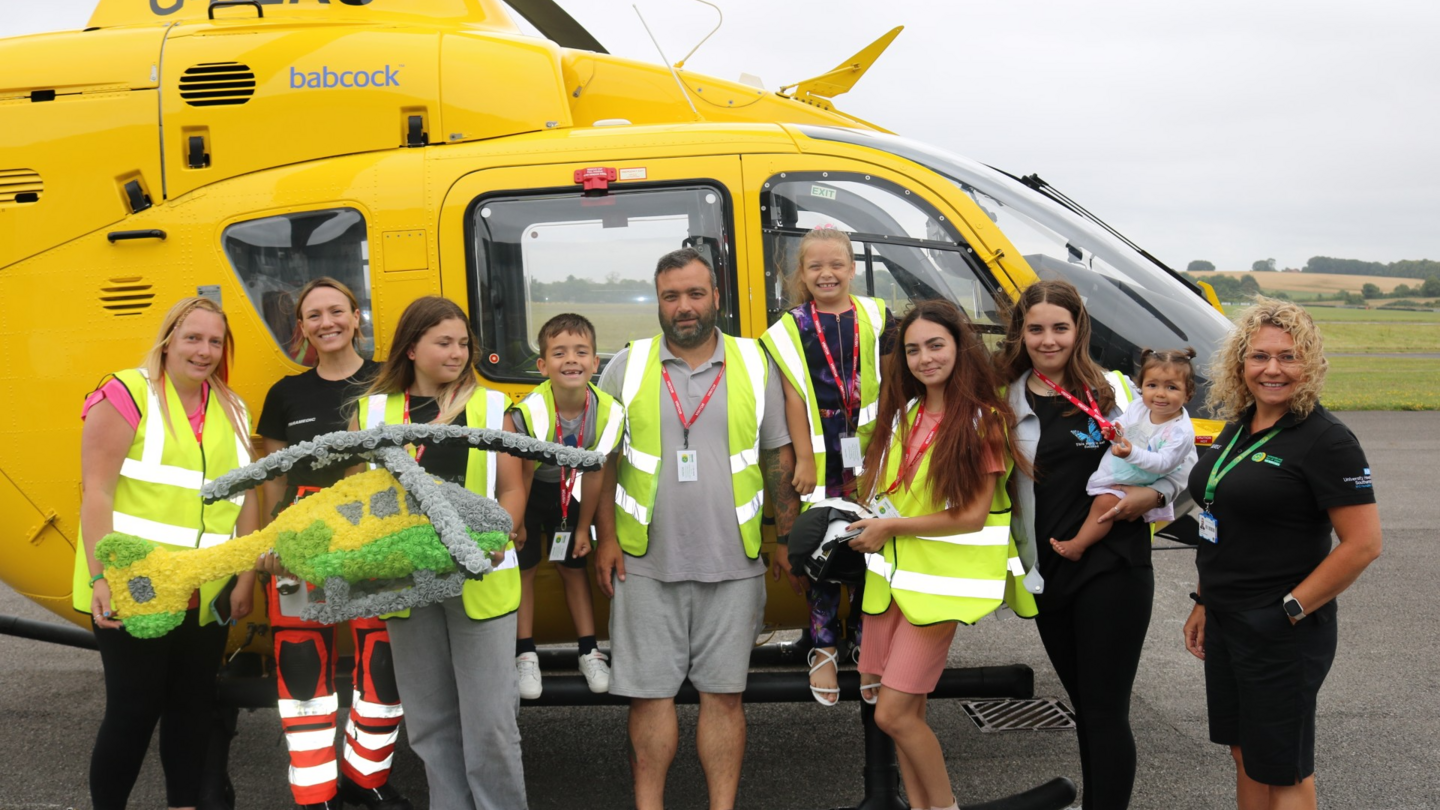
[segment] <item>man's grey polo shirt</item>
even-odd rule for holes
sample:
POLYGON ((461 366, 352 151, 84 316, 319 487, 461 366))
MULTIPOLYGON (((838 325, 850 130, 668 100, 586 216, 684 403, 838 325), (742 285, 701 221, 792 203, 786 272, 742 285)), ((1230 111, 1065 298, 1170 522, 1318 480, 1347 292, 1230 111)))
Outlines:
MULTIPOLYGON (((735 513, 729 459, 727 397, 728 381, 739 366, 729 367, 711 400, 690 430, 689 447, 698 452, 698 482, 678 482, 675 452, 683 447, 683 429, 662 380, 659 388, 662 435, 661 466, 646 555, 638 557, 625 554, 626 572, 666 582, 691 581, 718 582, 764 575, 763 562, 746 557, 735 513)), ((719 339, 713 356, 694 370, 672 353, 662 336, 659 357, 667 370, 688 419, 720 372, 725 356, 725 342, 719 339)), ((778 368, 766 355, 769 369, 759 443, 765 451, 790 444, 778 368)), ((607 366, 598 386, 619 401, 629 348, 619 351, 607 366)))

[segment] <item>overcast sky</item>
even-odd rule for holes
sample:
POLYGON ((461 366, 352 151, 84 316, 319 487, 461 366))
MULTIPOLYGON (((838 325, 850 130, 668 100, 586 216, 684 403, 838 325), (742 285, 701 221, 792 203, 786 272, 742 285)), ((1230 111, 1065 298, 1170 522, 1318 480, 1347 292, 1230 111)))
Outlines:
MULTIPOLYGON (((854 91, 836 100, 839 108, 897 132, 1019 174, 1036 172, 1173 267, 1204 257, 1224 269, 1246 269, 1257 259, 1275 258, 1279 267, 1300 267, 1313 254, 1387 262, 1440 256, 1440 62, 1435 57, 1440 5, 1432 0, 1373 0, 1364 4, 1326 0, 1215 0, 1203 4, 1144 1, 973 0, 720 0, 726 23, 689 61, 688 70, 732 80, 744 72, 760 76, 768 90, 825 72, 896 24, 907 28, 854 91)), ((660 61, 629 2, 618 0, 561 0, 612 53, 649 61, 660 61)), ((637 0, 671 62, 679 59, 715 24, 714 10, 693 0, 637 0)), ((0 36, 84 27, 94 0, 6 1, 0 36)))

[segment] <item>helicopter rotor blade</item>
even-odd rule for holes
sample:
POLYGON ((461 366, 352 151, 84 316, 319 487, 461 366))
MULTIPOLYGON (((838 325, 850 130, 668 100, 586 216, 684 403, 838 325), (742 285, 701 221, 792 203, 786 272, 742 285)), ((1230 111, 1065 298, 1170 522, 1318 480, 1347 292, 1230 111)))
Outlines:
POLYGON ((582 49, 604 54, 609 53, 589 32, 554 0, 505 0, 506 4, 542 33, 547 38, 566 48, 582 49))

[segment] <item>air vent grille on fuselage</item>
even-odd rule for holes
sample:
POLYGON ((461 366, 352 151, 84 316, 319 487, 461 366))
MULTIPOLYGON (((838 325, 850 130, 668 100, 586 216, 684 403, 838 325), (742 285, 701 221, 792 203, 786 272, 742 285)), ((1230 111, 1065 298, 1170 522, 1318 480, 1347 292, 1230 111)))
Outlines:
POLYGON ((250 67, 236 62, 215 63, 203 63, 186 69, 180 79, 180 95, 187 105, 200 107, 244 104, 255 93, 255 77, 250 67))
POLYGON ((109 278, 100 288, 100 300, 103 308, 118 316, 137 315, 152 305, 155 295, 152 290, 152 285, 140 277, 109 278))
POLYGON ((0 169, 0 204, 20 204, 37 202, 43 191, 43 183, 39 174, 31 169, 0 169))

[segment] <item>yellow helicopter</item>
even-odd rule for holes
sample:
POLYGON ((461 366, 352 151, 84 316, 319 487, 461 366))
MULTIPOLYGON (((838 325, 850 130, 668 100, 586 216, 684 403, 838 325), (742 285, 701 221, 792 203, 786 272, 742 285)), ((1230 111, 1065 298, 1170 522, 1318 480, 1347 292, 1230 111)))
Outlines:
MULTIPOLYGON (((519 398, 537 382, 535 332, 550 315, 576 309, 597 323, 602 357, 659 330, 650 271, 656 256, 684 244, 705 252, 718 270, 725 331, 755 338, 786 309, 782 277, 805 230, 826 223, 852 234, 863 293, 884 298, 899 312, 913 299, 942 296, 955 300, 983 330, 999 331, 998 305, 1038 278, 1065 278, 1082 289, 1095 322, 1093 353, 1105 366, 1131 372, 1141 346, 1194 345, 1205 356, 1227 327, 1212 290, 1189 283, 1035 175, 1016 176, 894 134, 836 109, 832 99, 850 90, 902 30, 894 28, 828 72, 776 91, 611 55, 551 0, 100 0, 85 30, 0 40, 0 366, 23 413, 0 423, 0 580, 66 620, 84 622, 70 606, 71 569, 78 529, 80 402, 106 372, 136 363, 170 301, 198 293, 224 303, 241 350, 233 385, 254 404, 277 378, 303 370, 304 351, 293 344, 292 294, 315 276, 339 277, 361 296, 365 349, 383 355, 401 310, 418 295, 444 294, 465 306, 480 338, 483 383, 519 398), (516 11, 546 37, 524 35, 510 14, 516 11)), ((557 575, 542 566, 537 585, 536 640, 561 640, 569 630, 557 575)), ((767 619, 777 628, 805 622, 804 601, 773 583, 767 619)), ((231 646, 267 645, 235 628, 231 646)), ((1197 419, 1202 442, 1219 426, 1197 419)))

